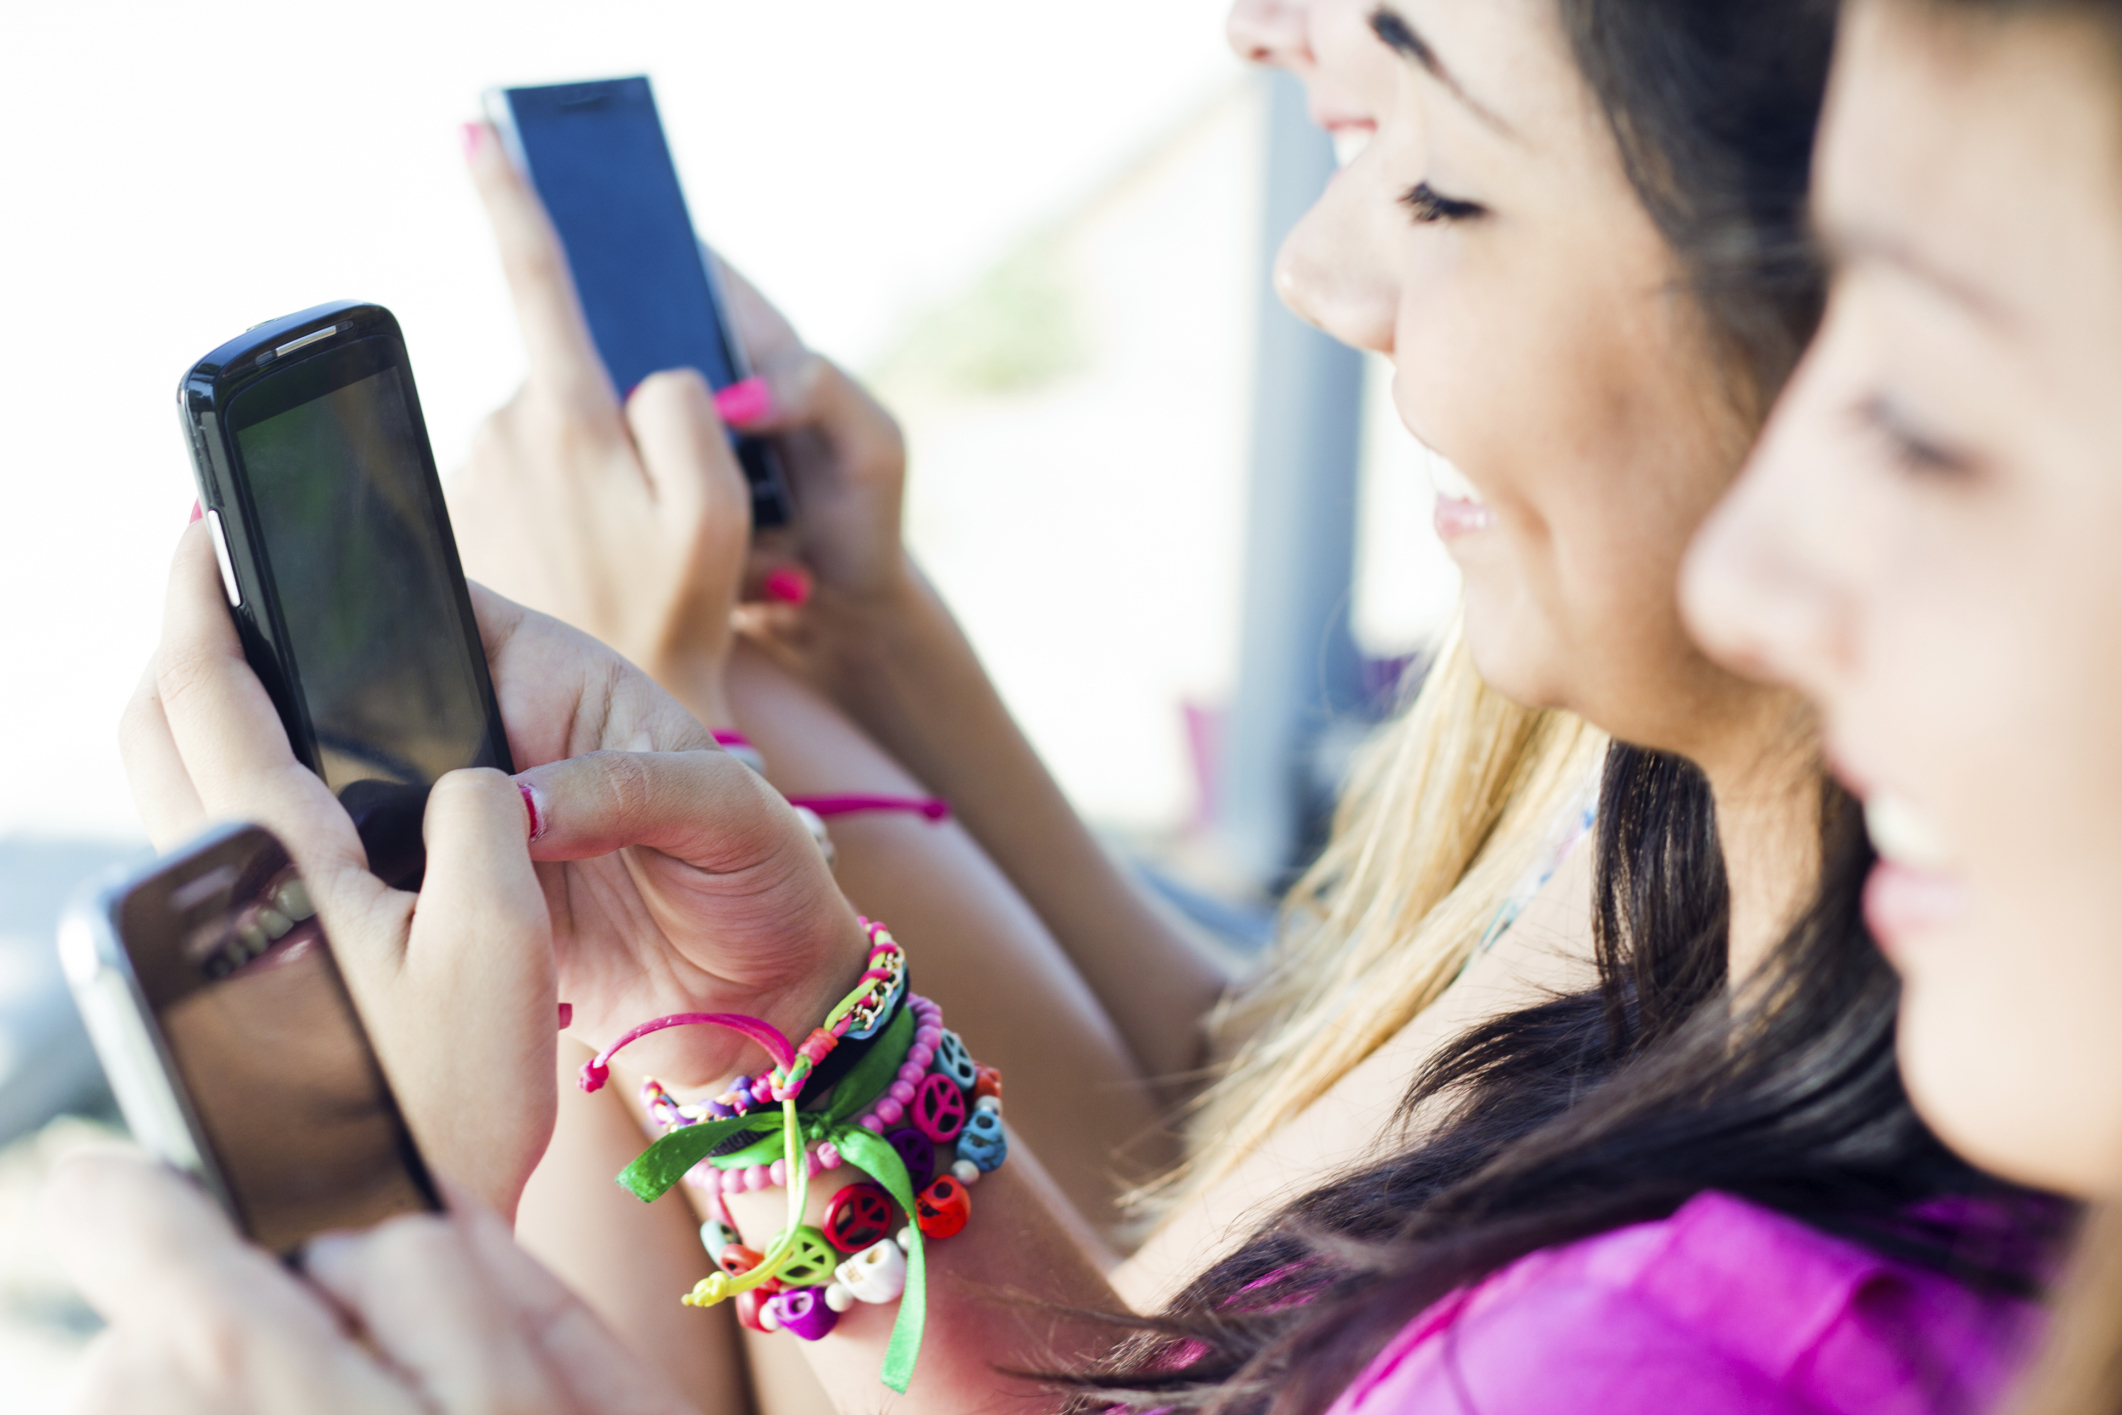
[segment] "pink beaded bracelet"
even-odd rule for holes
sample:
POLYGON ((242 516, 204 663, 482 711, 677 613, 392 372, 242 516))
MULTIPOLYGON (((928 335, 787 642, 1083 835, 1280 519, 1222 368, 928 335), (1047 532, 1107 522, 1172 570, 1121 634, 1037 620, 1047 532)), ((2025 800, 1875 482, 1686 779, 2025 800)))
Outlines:
MULTIPOLYGON (((909 994, 906 1004, 916 1017, 915 1039, 892 1083, 853 1123, 879 1136, 902 1120, 934 1058, 943 1036, 941 1007, 925 997, 909 994)), ((706 1159, 687 1172, 687 1184, 710 1193, 737 1193, 784 1187, 789 1183, 785 1161, 776 1159, 772 1164, 723 1169, 706 1159)), ((643 1099, 647 1109, 667 1130, 695 1123, 695 1117, 689 1116, 653 1080, 643 1084, 643 1099)), ((806 1150, 805 1168, 810 1178, 839 1168, 843 1162, 838 1150, 829 1140, 806 1150)))

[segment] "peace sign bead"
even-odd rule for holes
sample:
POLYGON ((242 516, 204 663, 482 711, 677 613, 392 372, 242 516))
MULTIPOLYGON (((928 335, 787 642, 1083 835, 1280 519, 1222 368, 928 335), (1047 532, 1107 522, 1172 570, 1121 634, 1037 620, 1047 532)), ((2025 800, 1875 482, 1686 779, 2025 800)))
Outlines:
POLYGON ((864 1182, 851 1185, 839 1191, 830 1202, 824 1225, 825 1237, 841 1252, 850 1254, 862 1251, 890 1234, 893 1210, 886 1192, 876 1184, 864 1182))
POLYGON ((964 1093, 948 1075, 932 1073, 922 1079, 907 1110, 914 1124, 929 1140, 939 1144, 953 1141, 966 1124, 967 1107, 964 1093))
POLYGON ((777 1274, 777 1278, 787 1287, 811 1287, 830 1281, 839 1258, 824 1233, 810 1225, 798 1226, 790 1253, 777 1274))
POLYGON ((908 1172, 911 1186, 917 1190, 926 1187, 934 1176, 936 1168, 936 1152, 934 1143, 916 1128, 900 1128, 888 1132, 884 1137, 897 1153, 908 1172))

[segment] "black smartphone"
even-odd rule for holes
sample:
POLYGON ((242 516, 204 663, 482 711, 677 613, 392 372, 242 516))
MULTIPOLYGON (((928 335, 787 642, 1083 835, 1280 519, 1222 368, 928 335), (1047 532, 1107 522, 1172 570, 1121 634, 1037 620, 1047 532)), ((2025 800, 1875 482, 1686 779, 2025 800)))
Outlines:
POLYGON ((198 1178, 254 1242, 287 1256, 320 1231, 365 1228, 399 1213, 438 1210, 441 1201, 368 1040, 301 879, 280 841, 255 825, 220 826, 147 870, 88 887, 63 918, 58 948, 69 982, 129 1126, 149 1152, 198 1178))
POLYGON ((276 704, 296 756, 326 781, 357 823, 374 873, 396 886, 416 888, 424 868, 421 827, 428 790, 441 774, 467 767, 513 768, 400 329, 389 311, 369 303, 326 304, 255 327, 196 362, 180 383, 179 404, 206 518, 247 657, 276 704))
MULTIPOLYGON (((647 77, 488 90, 485 108, 511 159, 536 189, 562 242, 589 330, 616 389, 623 396, 648 375, 666 369, 695 368, 716 391, 750 376, 749 361, 731 329, 717 265, 696 235, 647 77)), ((752 492, 754 528, 780 527, 794 511, 780 455, 768 440, 736 436, 735 444, 752 492)))

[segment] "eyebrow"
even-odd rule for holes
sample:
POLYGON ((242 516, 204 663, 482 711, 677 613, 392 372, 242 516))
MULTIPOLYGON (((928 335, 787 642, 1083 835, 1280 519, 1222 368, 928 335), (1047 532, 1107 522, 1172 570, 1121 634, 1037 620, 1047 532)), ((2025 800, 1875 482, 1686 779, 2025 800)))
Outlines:
POLYGON ((1471 96, 1444 64, 1428 41, 1400 14, 1382 2, 1370 16, 1369 25, 1376 37, 1396 53, 1421 67, 1455 96, 1474 114, 1503 135, 1515 137, 1515 131, 1498 114, 1471 96))
POLYGON ((1832 268, 1861 263, 1887 266, 1938 292, 1984 323, 1997 327, 2008 327, 2013 321, 2008 311, 1991 296, 1962 277, 1935 264, 1903 242, 1861 227, 1833 229, 1816 227, 1815 239, 1832 268))

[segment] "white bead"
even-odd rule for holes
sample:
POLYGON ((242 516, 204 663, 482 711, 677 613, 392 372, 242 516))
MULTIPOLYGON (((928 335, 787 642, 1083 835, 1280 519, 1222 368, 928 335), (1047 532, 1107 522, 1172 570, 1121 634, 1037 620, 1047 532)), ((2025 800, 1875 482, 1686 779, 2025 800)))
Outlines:
POLYGON ((889 1239, 880 1241, 840 1265, 836 1272, 839 1284, 844 1284, 854 1298, 867 1303, 880 1304, 896 1300, 904 1293, 907 1277, 907 1266, 904 1252, 889 1239))
POLYGON ((846 1285, 837 1281, 828 1285, 825 1290, 825 1300, 828 1307, 836 1313, 843 1313, 851 1309, 857 1300, 852 1290, 846 1285))
POLYGON ((1002 1109, 1000 1098, 995 1096, 981 1096, 976 1102, 976 1109, 993 1112, 999 1115, 1002 1109))
POLYGON ((901 1229, 896 1236, 897 1245, 904 1251, 910 1251, 912 1247, 912 1235, 914 1231, 912 1227, 908 1226, 901 1229))
POLYGON ((977 1182, 981 1174, 979 1167, 969 1160, 960 1159, 952 1164, 950 1172, 960 1183, 969 1187, 977 1182))
POLYGON ((781 1328, 782 1324, 778 1309, 770 1299, 759 1307, 757 1315, 759 1323, 767 1332, 778 1332, 781 1328))

